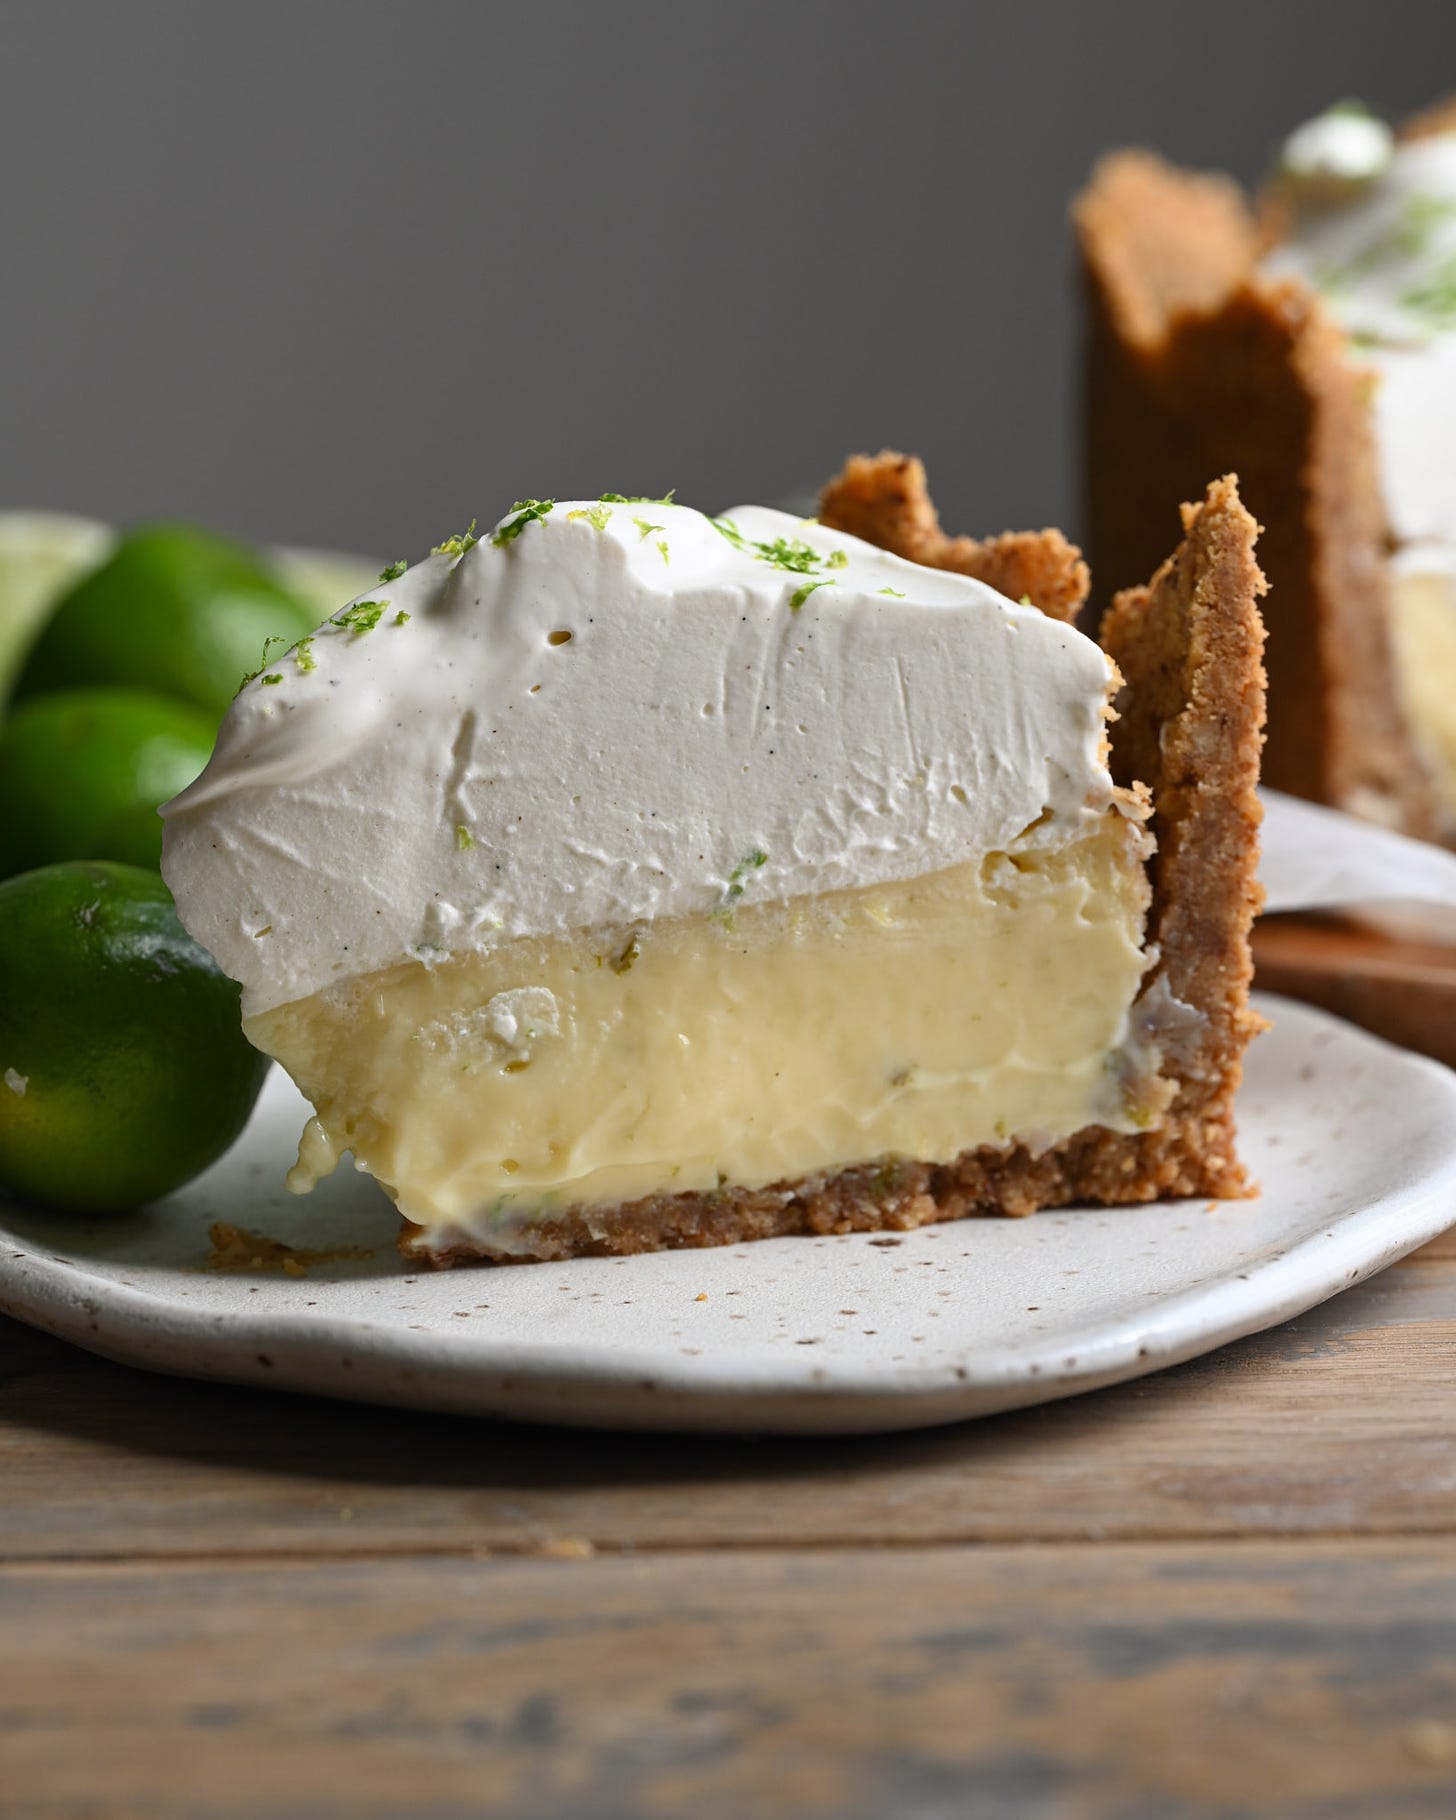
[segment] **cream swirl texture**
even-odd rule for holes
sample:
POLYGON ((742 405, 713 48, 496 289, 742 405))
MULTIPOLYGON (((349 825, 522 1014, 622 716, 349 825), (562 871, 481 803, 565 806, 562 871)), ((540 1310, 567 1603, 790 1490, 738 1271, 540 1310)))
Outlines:
POLYGON ((778 512, 750 506, 715 520, 675 504, 611 499, 516 511, 463 554, 444 550, 380 585, 242 688, 202 777, 167 806, 163 870, 185 924, 242 986, 249 1016, 400 961, 484 950, 509 937, 561 933, 911 878, 1031 839, 1067 839, 1116 800, 1102 754, 1110 663, 1091 640, 972 579, 907 563, 858 540, 778 512))

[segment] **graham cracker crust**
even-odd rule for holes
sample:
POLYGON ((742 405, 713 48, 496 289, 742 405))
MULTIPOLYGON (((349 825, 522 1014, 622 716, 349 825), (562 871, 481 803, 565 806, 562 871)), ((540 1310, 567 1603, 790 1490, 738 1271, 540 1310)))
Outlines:
POLYGON ((917 458, 884 451, 878 457, 854 456, 821 493, 820 522, 925 566, 957 572, 984 582, 1012 600, 1028 599, 1046 615, 1071 624, 1089 596, 1090 574, 1079 549, 1054 528, 1026 534, 1009 532, 985 541, 945 535, 928 491, 925 469, 917 458))
POLYGON ((1438 811, 1432 780, 1400 707, 1392 642, 1386 524, 1377 475, 1370 406, 1371 376, 1353 355, 1343 332, 1308 286, 1261 276, 1256 262, 1278 230, 1277 197, 1258 213, 1231 180, 1178 170, 1150 152, 1129 149, 1104 157, 1072 209, 1087 297, 1084 373, 1084 470, 1093 565, 1106 578, 1145 572, 1157 558, 1170 505, 1200 487, 1209 473, 1237 471, 1243 496, 1264 527, 1259 557, 1271 584, 1269 684, 1272 705, 1263 772, 1266 783, 1424 837, 1437 833, 1438 811))
MULTIPOLYGON (((1104 625, 1104 643, 1124 679, 1110 736, 1112 770, 1119 784, 1147 793, 1157 846, 1148 934, 1160 957, 1138 1003, 1144 1028, 1165 1040, 1163 1071, 1174 1095, 1158 1126, 1129 1136, 1092 1126, 1037 1154, 1020 1144, 970 1149, 949 1162, 883 1161, 753 1190, 729 1186, 713 1193, 652 1196, 613 1208, 569 1209, 531 1225, 530 1260, 716 1246, 791 1234, 911 1229, 930 1222, 990 1213, 1020 1215, 1081 1201, 1123 1204, 1184 1195, 1238 1197, 1252 1192, 1235 1150, 1233 1103, 1247 1043, 1262 1025, 1248 1005, 1251 923, 1259 905, 1257 784, 1264 715, 1263 630, 1257 603, 1266 586, 1253 554, 1257 528, 1231 475, 1209 487, 1200 504, 1183 507, 1184 540, 1146 586, 1120 594, 1104 625)), ((942 534, 918 460, 886 454, 855 458, 823 492, 821 520, 900 554, 972 575, 1061 619, 1072 619, 1087 593, 1088 575, 1079 553, 1058 531, 1006 535, 983 543, 942 534)), ((406 1220, 399 1242, 406 1257, 441 1267, 472 1261, 522 1262, 511 1250, 471 1237, 433 1250, 424 1231, 406 1220)))
POLYGON ((1408 118, 1399 129, 1397 136, 1403 142, 1444 134, 1456 130, 1456 95, 1451 95, 1408 118))

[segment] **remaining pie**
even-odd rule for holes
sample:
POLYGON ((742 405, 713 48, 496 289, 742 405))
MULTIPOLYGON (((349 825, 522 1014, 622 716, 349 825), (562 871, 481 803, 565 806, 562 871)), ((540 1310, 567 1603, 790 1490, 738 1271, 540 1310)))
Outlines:
POLYGON ((406 1253, 437 1264, 717 1244, 800 1231, 837 1232, 1076 1202, 1246 1193, 1231 1117, 1243 1050, 1259 1023, 1248 1007, 1263 689, 1254 524, 1228 478, 1184 511, 1184 541, 1147 587, 1119 596, 1100 648, 1070 623, 1089 585, 1077 552, 1054 531, 977 543, 940 535, 917 462, 855 460, 826 492, 822 523, 752 507, 715 519, 664 500, 523 501, 483 538, 458 537, 357 601, 243 687, 204 775, 168 807, 164 869, 185 923, 242 985, 246 1033, 287 1069, 315 1106, 292 1181, 304 1188, 348 1150, 399 1204, 406 1253))
POLYGON ((1139 573, 1156 560, 1169 508, 1211 473, 1236 468, 1245 499, 1264 527, 1259 557, 1271 583, 1269 668, 1272 708, 1264 774, 1269 783, 1418 834, 1456 835, 1456 107, 1435 110, 1396 135, 1362 108, 1346 103, 1297 131, 1286 144, 1279 172, 1256 205, 1228 179, 1179 171, 1147 151, 1120 151, 1103 160, 1073 211, 1089 284, 1085 466, 1093 564, 1104 577, 1139 573))

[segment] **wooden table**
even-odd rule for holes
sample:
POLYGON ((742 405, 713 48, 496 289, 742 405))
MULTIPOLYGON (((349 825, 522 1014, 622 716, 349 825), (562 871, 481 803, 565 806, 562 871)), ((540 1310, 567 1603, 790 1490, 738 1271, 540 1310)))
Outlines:
POLYGON ((1023 1414, 916 1435, 829 1442, 622 1437, 423 1417, 148 1377, 0 1321, 0 1816, 238 1820, 448 1820, 489 1812, 542 1820, 793 1815, 888 1820, 1403 1820, 1456 1814, 1456 1246, 1450 1237, 1297 1322, 1156 1378, 1023 1414))

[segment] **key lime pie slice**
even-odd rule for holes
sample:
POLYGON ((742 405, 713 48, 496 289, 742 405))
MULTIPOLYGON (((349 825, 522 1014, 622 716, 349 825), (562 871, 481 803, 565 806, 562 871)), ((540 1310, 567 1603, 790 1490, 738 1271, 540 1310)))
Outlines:
POLYGON ((896 516, 917 463, 853 463, 825 501, 864 532, 751 507, 714 519, 666 500, 523 501, 486 536, 457 538, 382 582, 243 687, 203 776, 168 807, 164 872, 188 927, 242 985, 246 1034, 285 1066, 315 1107, 291 1182, 305 1189, 347 1151, 398 1203, 407 1253, 438 1263, 713 1244, 798 1231, 902 1227, 979 1211, 1246 1191, 1233 1143, 1232 1094, 1254 1020, 1246 1005, 1262 691, 1252 523, 1227 480, 1187 513, 1187 539, 1149 588, 1123 597, 1108 627, 1125 694, 1107 737, 1117 666, 1068 622, 1087 589, 1086 570, 1058 534, 896 550, 896 516))
POLYGON ((1103 160, 1073 210, 1088 278, 1087 482, 1094 562, 1103 572, 1134 573, 1160 549, 1169 502, 1220 468, 1237 467, 1247 502, 1266 527, 1260 555, 1273 589, 1267 782, 1418 834, 1456 840, 1456 104, 1433 110, 1397 133, 1358 105, 1346 102, 1298 129, 1285 144, 1276 176, 1255 204, 1228 179, 1178 170, 1147 151, 1120 151, 1103 160))

